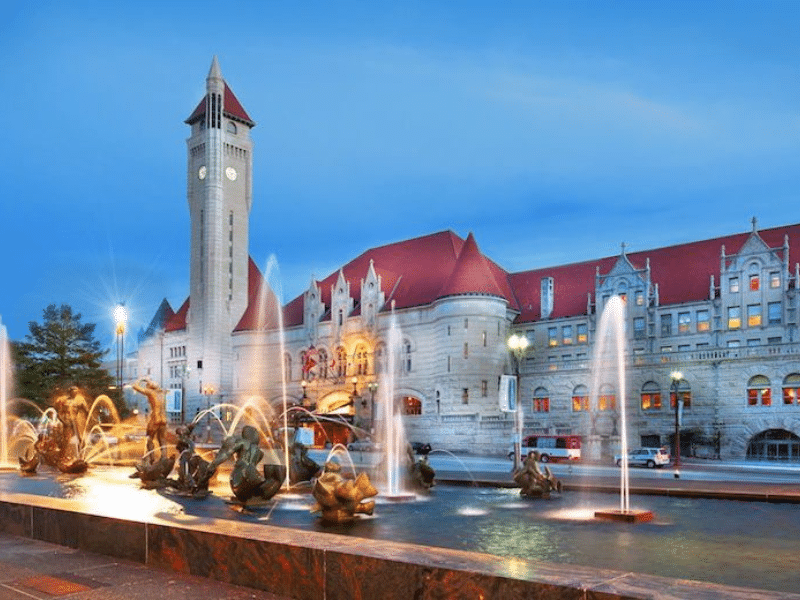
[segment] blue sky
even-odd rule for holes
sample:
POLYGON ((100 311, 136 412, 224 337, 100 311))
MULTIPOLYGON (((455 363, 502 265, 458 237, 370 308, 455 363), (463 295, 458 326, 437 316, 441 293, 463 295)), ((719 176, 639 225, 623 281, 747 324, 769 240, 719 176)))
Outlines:
POLYGON ((218 55, 223 75, 254 121, 254 202, 251 217, 251 255, 263 269, 272 254, 278 259, 285 301, 302 292, 312 275, 322 278, 368 248, 450 228, 464 237, 472 230, 482 251, 510 272, 616 254, 622 241, 632 251, 748 230, 754 215, 762 228, 798 222, 800 176, 800 1, 476 2, 198 2, 6 2, 0 28, 0 113, 5 115, 1 147, 0 316, 12 339, 22 339, 49 303, 69 303, 97 327, 97 337, 107 344, 112 340, 111 308, 120 299, 130 308, 132 332, 146 326, 164 296, 176 310, 188 293, 188 213, 185 190, 187 117, 204 94, 205 78, 213 55, 218 55))

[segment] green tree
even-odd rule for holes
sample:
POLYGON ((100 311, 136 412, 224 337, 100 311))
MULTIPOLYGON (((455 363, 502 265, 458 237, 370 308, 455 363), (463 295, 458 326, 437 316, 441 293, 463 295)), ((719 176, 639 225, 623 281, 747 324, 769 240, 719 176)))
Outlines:
MULTIPOLYGON (((101 361, 106 352, 94 337, 95 323, 81 323, 81 313, 74 313, 71 306, 64 304, 58 306, 51 304, 43 312, 43 323, 29 321, 29 331, 24 342, 14 342, 17 388, 18 396, 28 399, 44 409, 50 405, 51 399, 66 392, 70 386, 78 386, 89 399, 107 393, 114 379, 101 365, 101 361)), ((124 406, 116 406, 120 414, 127 412, 124 406)))

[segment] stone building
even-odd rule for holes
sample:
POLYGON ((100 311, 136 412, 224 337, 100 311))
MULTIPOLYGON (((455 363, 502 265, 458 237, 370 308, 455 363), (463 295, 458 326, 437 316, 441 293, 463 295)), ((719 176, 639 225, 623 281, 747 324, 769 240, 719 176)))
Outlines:
POLYGON ((172 407, 172 418, 190 420, 199 410, 220 403, 240 404, 251 397, 263 398, 278 416, 284 404, 302 406, 331 421, 315 426, 317 443, 343 441, 372 431, 381 402, 399 406, 409 439, 430 442, 434 447, 480 453, 506 453, 515 435, 515 415, 501 410, 501 376, 519 372, 523 431, 529 433, 582 436, 588 458, 606 459, 620 446, 620 391, 608 375, 592 384, 591 362, 600 314, 614 295, 624 299, 627 377, 625 399, 629 445, 673 445, 677 411, 682 454, 800 460, 800 344, 797 339, 800 224, 758 231, 754 219, 750 232, 633 253, 573 264, 509 273, 482 253, 472 233, 465 239, 448 230, 369 249, 320 281, 312 279, 304 293, 280 307, 248 252, 249 211, 252 203, 252 121, 223 78, 215 58, 207 80, 207 94, 189 117, 187 184, 191 233, 191 280, 189 297, 176 311, 164 300, 139 347, 137 372, 182 393, 183 403, 172 407), (523 356, 511 355, 506 341, 516 332, 531 342, 523 356))

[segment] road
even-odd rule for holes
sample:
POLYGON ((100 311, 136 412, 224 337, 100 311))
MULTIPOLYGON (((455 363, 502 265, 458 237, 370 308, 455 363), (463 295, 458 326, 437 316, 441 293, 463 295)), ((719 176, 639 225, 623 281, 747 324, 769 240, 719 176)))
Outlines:
MULTIPOLYGON (((685 459, 678 472, 679 478, 686 481, 694 481, 778 484, 800 484, 800 464, 685 459)), ((429 456, 429 461, 440 479, 452 478, 465 480, 511 482, 512 462, 505 457, 491 457, 449 453, 441 450, 433 450, 429 456)), ((548 463, 555 477, 576 480, 584 478, 588 480, 618 478, 621 471, 617 466, 578 462, 570 464, 560 463, 548 463)), ((676 471, 673 464, 660 468, 630 467, 630 478, 632 483, 659 480, 675 480, 676 471)), ((357 468, 376 464, 380 458, 377 452, 351 452, 351 458, 357 468)), ((310 456, 322 465, 328 455, 328 451, 310 450, 310 456)), ((341 463, 346 466, 344 458, 341 463)))

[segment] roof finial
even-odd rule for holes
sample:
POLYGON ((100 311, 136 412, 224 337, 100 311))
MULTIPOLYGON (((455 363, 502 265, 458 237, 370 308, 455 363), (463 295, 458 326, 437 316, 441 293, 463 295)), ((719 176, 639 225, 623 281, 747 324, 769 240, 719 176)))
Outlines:
POLYGON ((626 243, 623 241, 621 244, 621 255, 624 256, 625 256, 626 247, 626 243))
POLYGON ((213 57, 211 66, 209 71, 208 78, 213 78, 222 79, 221 71, 218 60, 216 54, 213 57))
POLYGON ((754 215, 751 220, 753 229, 753 232, 756 232, 757 228, 757 219, 754 215))

